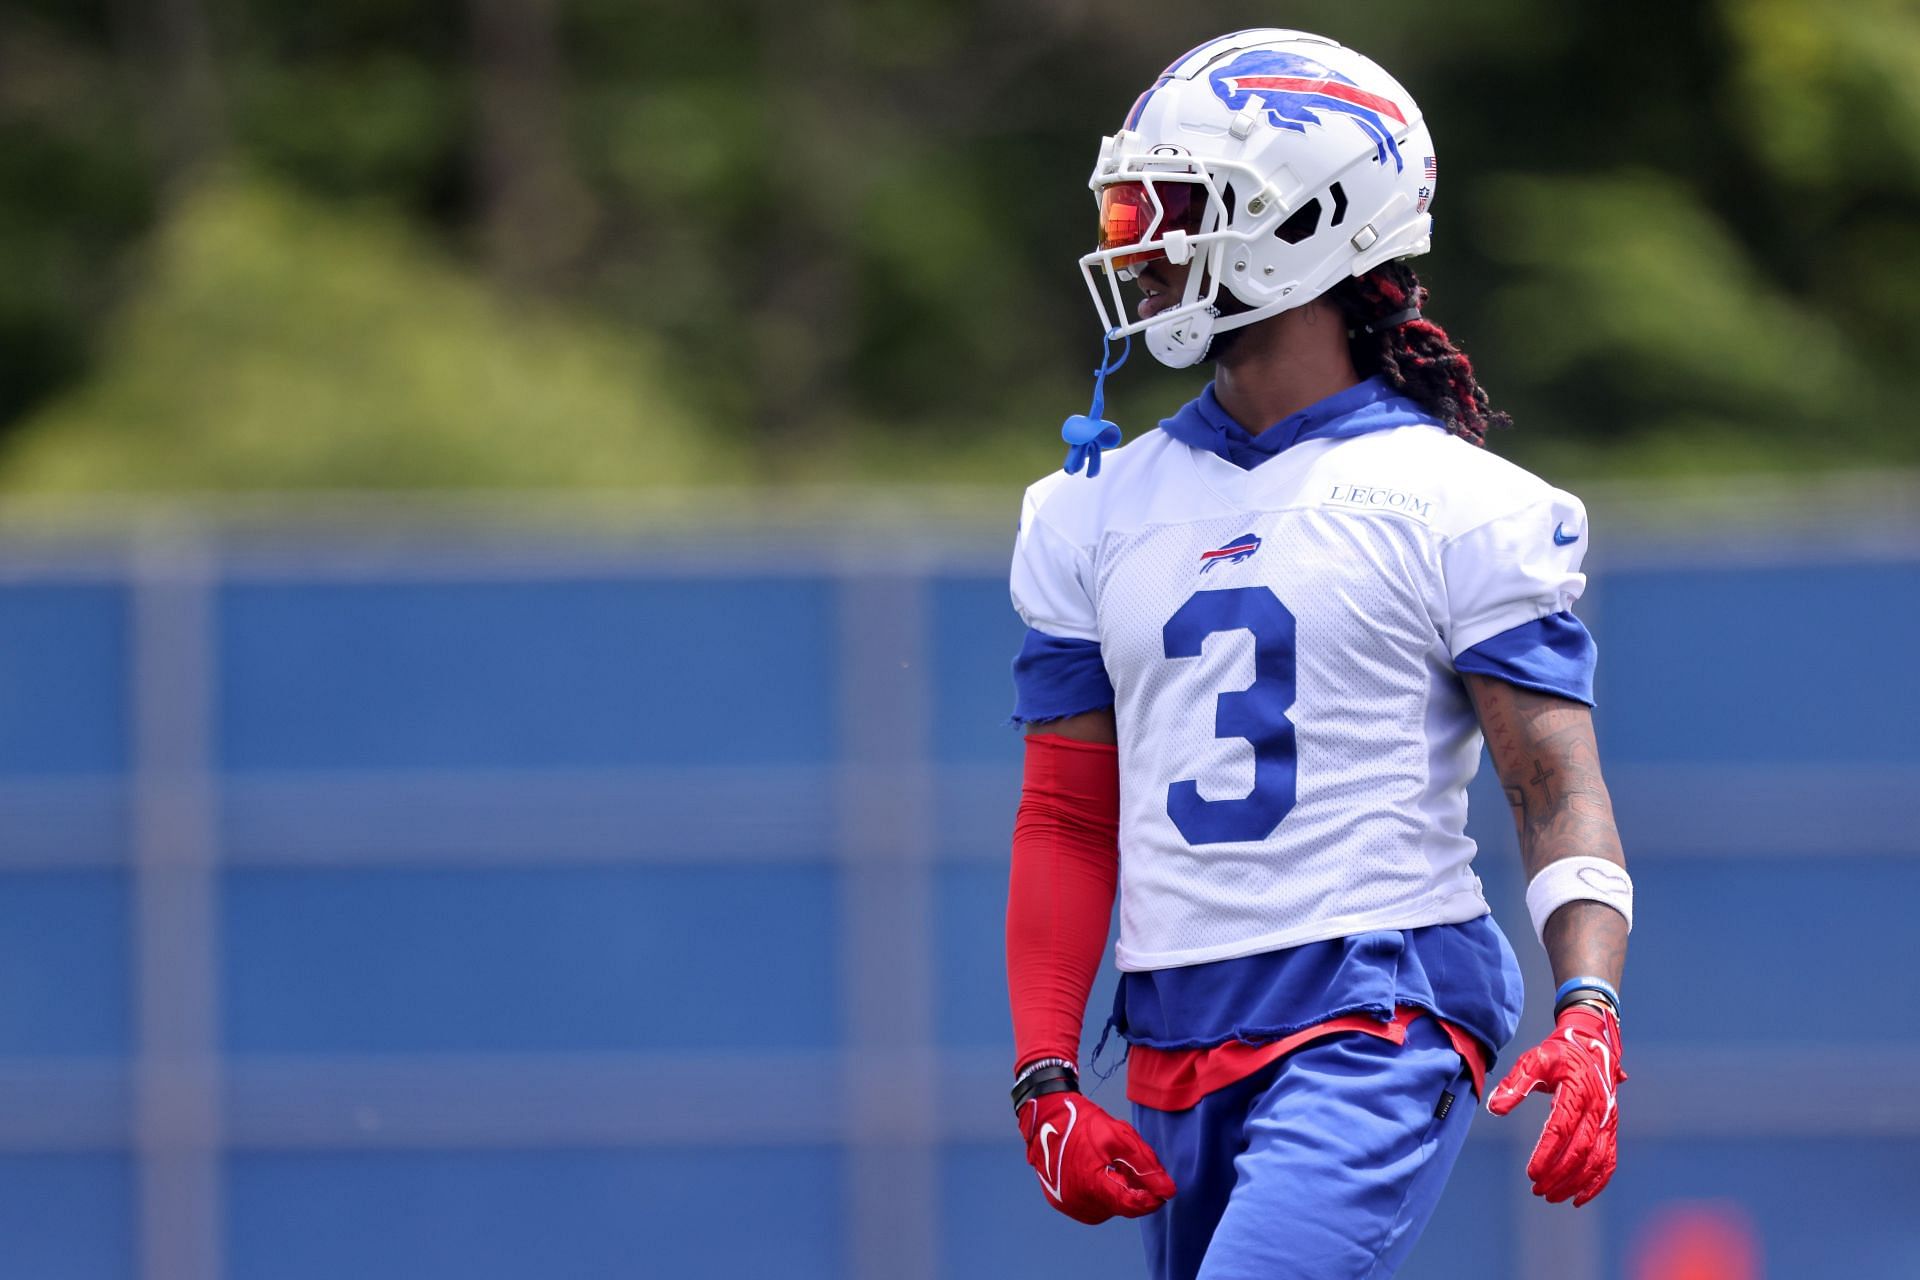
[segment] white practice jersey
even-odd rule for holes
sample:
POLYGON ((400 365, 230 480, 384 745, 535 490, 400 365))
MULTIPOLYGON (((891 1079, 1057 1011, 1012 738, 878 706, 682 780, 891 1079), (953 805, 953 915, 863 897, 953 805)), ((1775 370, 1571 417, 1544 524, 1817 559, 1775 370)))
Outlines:
POLYGON ((1585 512, 1577 498, 1432 425, 1402 425, 1348 437, 1303 440, 1249 471, 1157 430, 1106 456, 1097 480, 1058 472, 1028 489, 1012 571, 1014 605, 1032 630, 1068 641, 1096 642, 1115 697, 1120 773, 1121 924, 1116 956, 1122 970, 1157 969, 1238 957, 1371 930, 1465 922, 1488 912, 1465 833, 1468 783, 1478 767, 1481 737, 1454 660, 1505 632, 1567 610, 1584 588, 1585 512))

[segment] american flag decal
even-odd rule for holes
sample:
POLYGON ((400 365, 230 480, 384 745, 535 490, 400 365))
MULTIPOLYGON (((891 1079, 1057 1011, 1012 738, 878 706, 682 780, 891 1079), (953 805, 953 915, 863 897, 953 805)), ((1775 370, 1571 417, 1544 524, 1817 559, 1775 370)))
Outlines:
POLYGON ((1429 182, 1437 182, 1437 156, 1427 156, 1424 160, 1424 178, 1429 182))

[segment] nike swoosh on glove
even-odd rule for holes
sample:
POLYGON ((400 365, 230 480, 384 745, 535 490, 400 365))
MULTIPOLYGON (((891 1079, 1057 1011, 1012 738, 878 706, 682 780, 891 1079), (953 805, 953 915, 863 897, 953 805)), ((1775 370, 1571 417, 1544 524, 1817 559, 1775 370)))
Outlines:
POLYGON ((1026 1102, 1019 1111, 1020 1130, 1028 1145, 1028 1161, 1034 1168, 1051 1205, 1076 1220, 1092 1226, 1115 1216, 1139 1217, 1156 1211, 1177 1189, 1152 1150, 1133 1127, 1113 1117, 1080 1094, 1068 1091, 1042 1095, 1026 1102))
POLYGON ((1553 1094, 1553 1106, 1526 1169, 1534 1193, 1556 1204, 1571 1197, 1576 1208, 1590 1202, 1605 1188, 1617 1165, 1618 1085, 1628 1078, 1622 1069, 1620 1021, 1610 1008, 1579 1002, 1562 1011, 1550 1036, 1521 1057, 1488 1099, 1488 1110, 1497 1115, 1508 1115, 1531 1091, 1544 1090, 1553 1094))

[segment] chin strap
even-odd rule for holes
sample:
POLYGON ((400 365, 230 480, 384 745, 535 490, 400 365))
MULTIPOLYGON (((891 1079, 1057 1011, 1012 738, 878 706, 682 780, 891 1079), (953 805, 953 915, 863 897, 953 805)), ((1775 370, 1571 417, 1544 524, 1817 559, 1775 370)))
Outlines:
POLYGON ((1070 416, 1062 423, 1061 436, 1070 445, 1063 468, 1070 474, 1078 473, 1084 464, 1087 478, 1099 475, 1101 450, 1118 446, 1122 439, 1121 429, 1104 418, 1104 379, 1123 365, 1130 353, 1131 337, 1127 337, 1117 360, 1111 357, 1111 336, 1103 337, 1102 365, 1095 371, 1095 382, 1090 409, 1087 414, 1070 416))
POLYGON ((1370 334, 1423 318, 1417 305, 1397 311, 1360 327, 1359 331, 1370 334))

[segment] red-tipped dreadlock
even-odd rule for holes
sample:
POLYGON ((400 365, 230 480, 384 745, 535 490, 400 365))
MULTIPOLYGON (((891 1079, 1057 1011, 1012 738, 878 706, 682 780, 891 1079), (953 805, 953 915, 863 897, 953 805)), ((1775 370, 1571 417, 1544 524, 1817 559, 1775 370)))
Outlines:
POLYGON ((1399 392, 1427 408, 1454 434, 1476 444, 1484 444, 1487 430, 1512 426, 1510 415, 1492 409, 1486 392, 1477 382, 1470 361, 1437 323, 1424 317, 1381 327, 1370 333, 1363 328, 1411 308, 1424 308, 1429 293, 1406 261, 1394 261, 1342 282, 1325 295, 1340 309, 1350 329, 1349 348, 1357 371, 1364 377, 1378 374, 1399 392))

